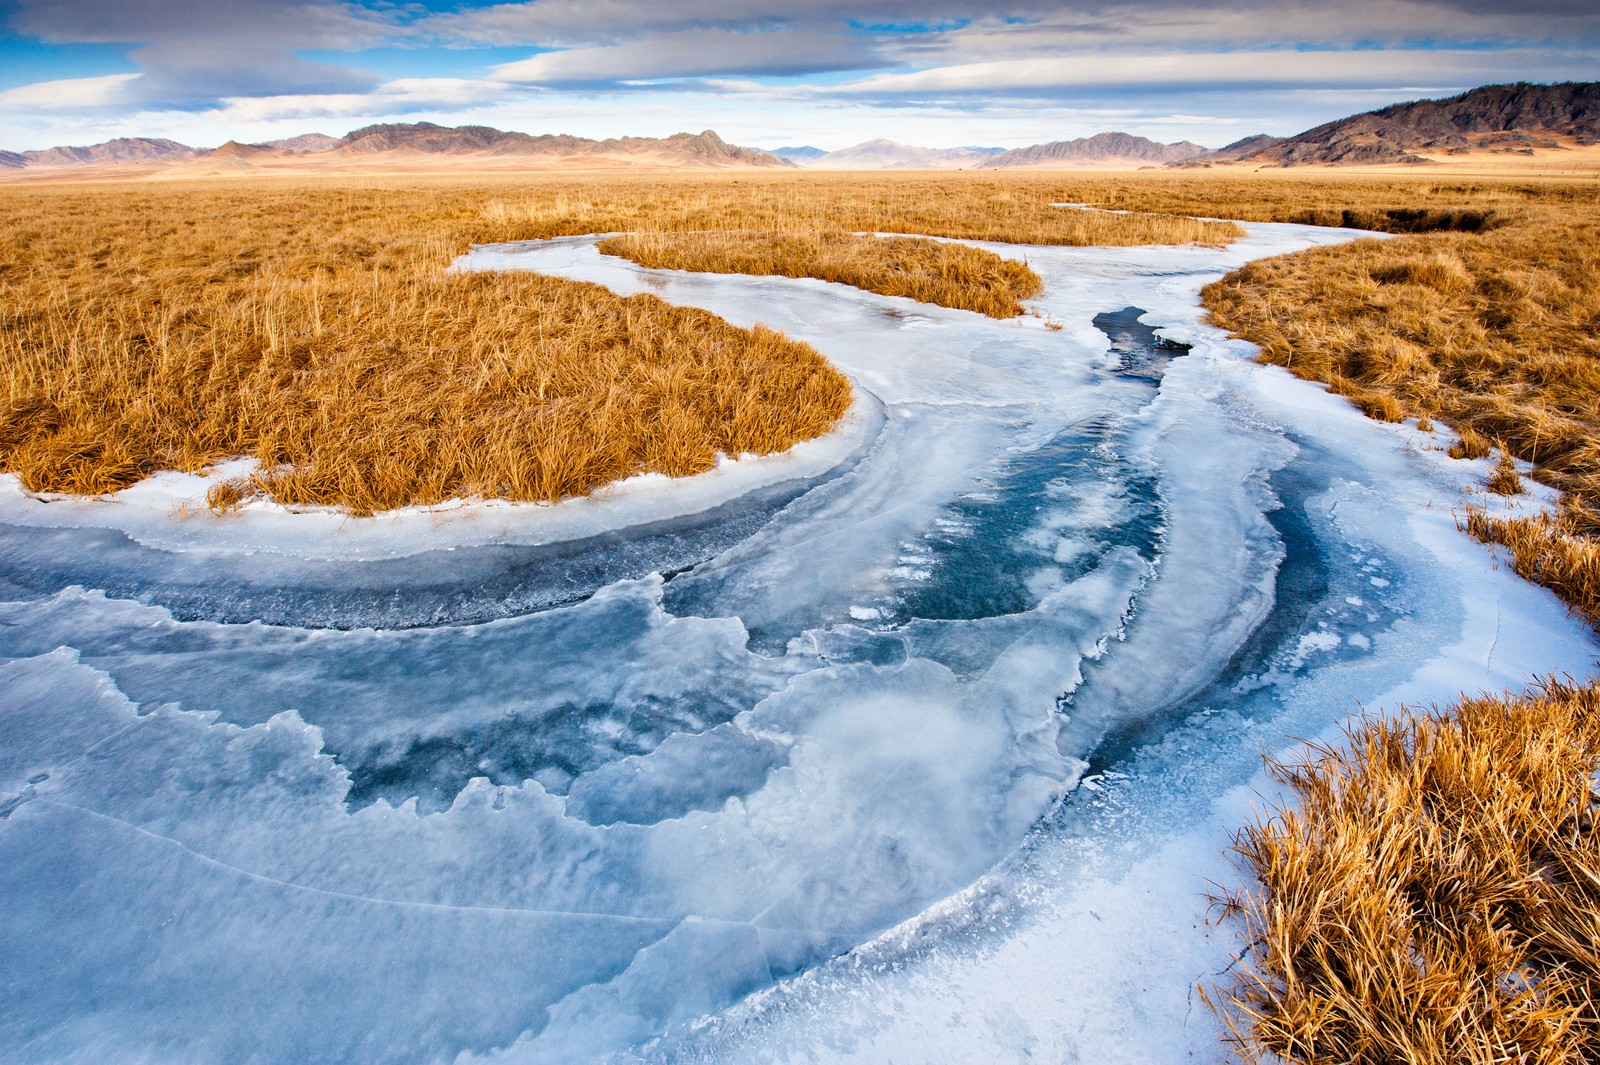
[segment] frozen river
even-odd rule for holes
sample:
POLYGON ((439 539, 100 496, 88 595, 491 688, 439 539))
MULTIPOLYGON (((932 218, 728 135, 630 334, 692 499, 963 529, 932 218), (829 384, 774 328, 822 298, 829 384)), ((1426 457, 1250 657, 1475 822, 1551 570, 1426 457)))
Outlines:
POLYGON ((184 516, 200 482, 175 476, 107 501, 33 500, 8 481, 0 495, 0 1056, 14 1062, 548 1062, 605 1060, 1138 1061, 1221 1058, 1215 1022, 1189 991, 1238 951, 1231 930, 1204 926, 1207 882, 1233 875, 1219 850, 1260 789, 1259 754, 1328 730, 1353 710, 1519 685, 1535 672, 1591 673, 1597 644, 1546 592, 1519 582, 1456 529, 1453 514, 1488 467, 1446 459, 1436 436, 1374 423, 1200 323, 1198 287, 1250 259, 1354 234, 1265 224, 1231 248, 1017 249, 1047 281, 1035 317, 1002 322, 813 281, 655 272, 597 254, 591 237, 474 249, 461 269, 537 269, 696 306, 812 342, 857 383, 857 402, 842 430, 789 456, 740 461, 688 483, 647 478, 563 507, 475 506, 357 520, 257 505, 228 520, 184 516))

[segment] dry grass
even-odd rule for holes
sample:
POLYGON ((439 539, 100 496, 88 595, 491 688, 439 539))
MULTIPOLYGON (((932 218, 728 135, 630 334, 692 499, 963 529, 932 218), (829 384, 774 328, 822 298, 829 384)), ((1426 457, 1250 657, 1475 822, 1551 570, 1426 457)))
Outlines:
POLYGON ((1463 523, 1468 532, 1483 542, 1504 547, 1508 551, 1513 568, 1520 576, 1548 587, 1583 616, 1593 626, 1600 629, 1600 540, 1576 526, 1571 514, 1530 518, 1495 518, 1478 507, 1466 512, 1463 523))
POLYGON ((1307 763, 1272 768, 1297 796, 1297 805, 1241 830, 1235 849, 1263 887, 1224 900, 1243 921, 1252 959, 1208 998, 1229 1023, 1235 1045, 1246 1059, 1351 1065, 1594 1061, 1600 1054, 1600 830, 1592 775, 1600 758, 1600 692, 1548 682, 1532 699, 1468 699, 1449 712, 1413 713, 1396 722, 1366 721, 1339 747, 1313 749, 1307 763))
POLYGON ((464 496, 556 500, 644 470, 683 475, 708 468, 717 453, 774 452, 827 430, 848 405, 848 384, 812 350, 767 331, 734 329, 710 315, 566 281, 522 275, 445 277, 445 265, 470 243, 637 229, 666 233, 711 229, 762 230, 775 272, 828 277, 989 313, 1007 313, 1038 284, 1025 269, 970 249, 929 251, 923 242, 875 241, 788 243, 778 234, 863 230, 1048 243, 1227 242, 1238 227, 1156 215, 1099 215, 1053 208, 1057 180, 670 174, 385 182, 326 180, 147 186, 36 187, 0 190, 0 464, 34 490, 97 493, 121 488, 162 467, 194 471, 240 454, 260 460, 256 476, 212 493, 222 509, 260 491, 286 503, 334 504, 361 513, 464 496))
POLYGON ((1237 225, 1157 213, 1118 214, 1060 209, 1053 202, 1074 202, 1081 190, 1070 177, 1057 174, 757 173, 712 178, 684 175, 608 179, 588 182, 545 180, 486 204, 483 217, 492 227, 533 238, 593 233, 741 231, 777 234, 854 232, 903 234, 1023 244, 1094 246, 1201 243, 1226 244, 1244 234, 1237 225))
POLYGON ((1023 314, 1022 300, 1039 294, 1044 283, 1027 265, 974 247, 914 237, 882 237, 841 232, 722 232, 642 233, 609 237, 598 245, 602 252, 622 257, 647 267, 710 272, 818 278, 879 293, 1004 318, 1023 314))
MULTIPOLYGON (((1495 203, 1518 198, 1520 205, 1497 216, 1499 224, 1474 231, 1446 230, 1323 248, 1252 263, 1204 291, 1214 321, 1262 347, 1264 361, 1285 366, 1301 377, 1325 382, 1374 416, 1389 421, 1412 415, 1452 425, 1461 437, 1449 454, 1459 458, 1485 457, 1495 447, 1532 463, 1534 478, 1564 491, 1564 513, 1558 522, 1534 523, 1538 534, 1503 529, 1491 542, 1517 541, 1518 571, 1550 584, 1545 575, 1567 574, 1555 588, 1590 619, 1600 617, 1600 600, 1569 598, 1575 589, 1600 589, 1600 570, 1575 580, 1573 566, 1594 565, 1600 517, 1600 207, 1591 188, 1585 200, 1567 185, 1490 190, 1483 197, 1495 203)), ((1501 493, 1520 491, 1520 478, 1504 460, 1487 487, 1501 493)), ((1476 534, 1490 530, 1487 519, 1470 524, 1476 534)))
POLYGON ((1200 175, 1140 174, 1098 178, 1082 176, 1065 183, 1061 193, 1098 206, 1151 213, 1221 217, 1246 221, 1331 225, 1396 233, 1488 231, 1515 221, 1526 207, 1570 206, 1591 208, 1596 200, 1594 180, 1480 179, 1421 171, 1382 177, 1323 170, 1264 173, 1208 173, 1200 175))
POLYGON ((1316 380, 1342 378, 1368 391, 1390 395, 1406 412, 1423 413, 1506 446, 1535 465, 1541 478, 1586 500, 1600 500, 1600 258, 1600 210, 1575 217, 1571 211, 1529 209, 1516 223, 1482 234, 1441 233, 1356 243, 1255 262, 1205 290, 1205 300, 1217 323, 1261 345, 1264 359, 1316 380))
POLYGON ((221 488, 211 502, 224 507, 257 490, 288 504, 334 504, 362 513, 465 496, 557 500, 645 470, 682 476, 709 468, 717 453, 774 452, 826 431, 849 405, 849 384, 813 350, 770 331, 738 329, 705 312, 675 308, 647 295, 622 299, 597 286, 531 275, 444 275, 451 256, 484 230, 472 226, 482 198, 443 190, 227 189, 6 194, 0 201, 0 462, 33 490, 98 493, 121 488, 160 468, 198 470, 228 456, 252 456, 261 464, 251 483, 221 488))

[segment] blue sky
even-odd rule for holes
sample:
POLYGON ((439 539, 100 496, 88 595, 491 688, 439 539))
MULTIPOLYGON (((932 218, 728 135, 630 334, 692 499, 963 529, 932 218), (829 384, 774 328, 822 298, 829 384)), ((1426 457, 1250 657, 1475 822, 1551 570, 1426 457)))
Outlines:
POLYGON ((991 4, 974 0, 502 0, 0 0, 0 148, 20 150, 138 135, 167 137, 202 146, 321 132, 338 135, 370 122, 423 120, 600 137, 714 128, 734 142, 764 147, 807 143, 834 149, 877 136, 936 147, 970 144, 1017 146, 1117 129, 1166 140, 1185 138, 1216 146, 1253 132, 1292 133, 1326 120, 1403 99, 1446 95, 1489 82, 1591 80, 1600 75, 1600 5, 1593 0, 1525 0, 1516 9, 1495 0, 1348 0, 1338 5, 1298 0, 1021 0, 991 4))

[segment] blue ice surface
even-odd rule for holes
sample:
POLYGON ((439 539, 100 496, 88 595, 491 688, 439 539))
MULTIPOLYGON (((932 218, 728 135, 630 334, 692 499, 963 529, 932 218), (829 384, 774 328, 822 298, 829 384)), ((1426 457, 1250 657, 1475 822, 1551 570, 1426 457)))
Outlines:
MULTIPOLYGON (((1344 235, 1262 226, 1239 249, 1027 249, 1048 284, 1039 319, 1005 323, 813 282, 650 272, 600 257, 584 239, 482 250, 481 264, 563 272, 769 324, 815 343, 883 404, 884 422, 868 447, 825 475, 770 487, 691 517, 534 549, 496 544, 340 563, 146 545, 109 522, 47 527, 0 514, 0 1059, 23 1062, 747 1060, 805 1048, 784 996, 810 978, 846 1000, 883 989, 840 959, 873 957, 891 972, 922 948, 880 936, 997 869, 1003 902, 943 911, 933 930, 1029 906, 1028 854, 1116 833, 1076 786, 1084 773, 1137 775, 1160 804, 1241 778, 1281 721, 1327 720, 1409 676, 1460 632, 1477 593, 1408 522, 1449 489, 1433 466, 1362 422, 1313 411, 1300 426, 1251 385, 1262 372, 1193 321, 1197 287, 1247 258, 1344 235), (757 991, 772 1010, 718 1023, 757 991)), ((1485 675, 1515 678, 1580 662, 1594 645, 1572 624, 1533 646, 1509 641, 1485 675)), ((1022 1056, 1023 1045, 992 1044, 997 1059, 1022 1056)))

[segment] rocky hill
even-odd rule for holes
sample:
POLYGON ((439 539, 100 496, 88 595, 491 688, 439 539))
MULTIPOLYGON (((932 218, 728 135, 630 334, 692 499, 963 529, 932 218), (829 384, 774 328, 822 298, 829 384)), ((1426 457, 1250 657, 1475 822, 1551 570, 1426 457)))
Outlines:
POLYGON ((598 143, 602 152, 649 157, 658 155, 663 161, 677 165, 725 167, 731 166, 790 167, 792 163, 772 153, 728 144, 711 129, 698 134, 680 133, 664 138, 632 138, 610 139, 598 143))
POLYGON ((1046 143, 996 154, 982 164, 985 168, 1048 167, 1067 165, 1110 164, 1155 165, 1179 162, 1204 154, 1206 150, 1203 146, 1187 141, 1165 144, 1142 137, 1119 132, 1105 132, 1090 137, 1046 143))
POLYGON ((90 146, 65 146, 19 153, 25 167, 51 167, 84 166, 101 164, 160 163, 190 158, 199 154, 199 150, 170 140, 146 138, 119 138, 90 146))
POLYGON ((507 155, 569 154, 593 147, 600 142, 567 135, 535 135, 505 131, 485 126, 444 127, 428 122, 371 125, 346 134, 332 150, 345 154, 371 154, 393 152, 413 152, 433 154, 450 154, 489 153, 507 155))
POLYGON ((255 146, 297 153, 313 153, 330 150, 338 146, 341 139, 318 133, 311 133, 288 138, 271 141, 255 146))
POLYGON ((630 158, 663 164, 699 167, 742 166, 789 166, 787 161, 771 153, 730 145, 710 129, 698 134, 682 133, 663 138, 633 137, 596 140, 568 135, 533 135, 481 126, 445 127, 426 122, 369 126, 347 134, 332 151, 341 155, 370 155, 380 153, 418 153, 441 155, 513 156, 576 158, 630 158))
POLYGON ((1208 157, 1214 160, 1277 166, 1427 162, 1428 156, 1457 155, 1480 151, 1533 153, 1534 149, 1593 144, 1600 140, 1600 83, 1572 83, 1545 85, 1519 83, 1481 87, 1451 98, 1402 103, 1330 122, 1289 138, 1223 159, 1220 152, 1208 157))

